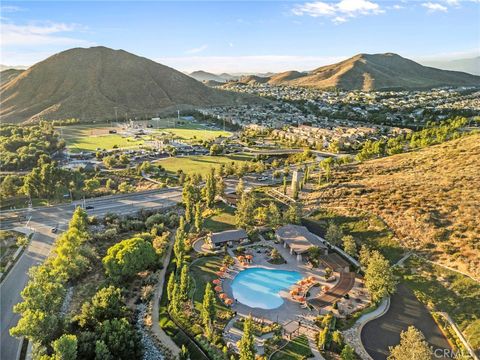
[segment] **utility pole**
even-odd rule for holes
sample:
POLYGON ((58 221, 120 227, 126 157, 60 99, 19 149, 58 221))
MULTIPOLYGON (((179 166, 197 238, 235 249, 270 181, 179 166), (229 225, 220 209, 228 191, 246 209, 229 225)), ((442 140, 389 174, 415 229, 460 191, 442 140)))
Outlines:
POLYGON ((117 110, 117 106, 114 107, 115 115, 115 120, 117 124, 118 122, 118 117, 117 110))

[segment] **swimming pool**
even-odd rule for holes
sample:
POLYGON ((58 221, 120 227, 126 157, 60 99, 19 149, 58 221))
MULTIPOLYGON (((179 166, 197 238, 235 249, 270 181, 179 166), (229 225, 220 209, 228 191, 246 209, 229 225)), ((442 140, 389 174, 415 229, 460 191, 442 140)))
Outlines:
POLYGON ((293 271, 268 269, 264 268, 250 268, 240 272, 233 280, 231 287, 232 287, 233 297, 239 302, 252 308, 273 309, 280 307, 284 301, 278 293, 282 290, 286 290, 292 285, 301 279, 302 275, 299 272, 293 271))

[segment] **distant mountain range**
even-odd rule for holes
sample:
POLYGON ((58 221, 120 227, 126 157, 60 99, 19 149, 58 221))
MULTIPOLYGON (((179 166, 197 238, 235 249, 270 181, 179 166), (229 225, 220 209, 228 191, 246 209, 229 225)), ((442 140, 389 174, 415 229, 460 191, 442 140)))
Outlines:
POLYGON ((115 108, 121 118, 127 113, 129 117, 150 115, 201 106, 227 105, 265 101, 254 96, 213 89, 178 71, 145 58, 120 50, 115 50, 104 47, 91 48, 75 48, 54 55, 30 67, 26 71, 7 70, 1 73, 2 83, 0 87, 0 121, 16 123, 41 119, 54 119, 77 118, 84 120, 102 120, 115 118, 115 108))
POLYGON ((348 90, 365 90, 363 91, 398 89, 424 89, 445 86, 480 86, 480 77, 462 72, 442 70, 421 65, 413 61, 392 53, 384 54, 360 54, 338 63, 321 67, 309 72, 290 71, 276 74, 268 77, 249 76, 241 78, 238 82, 245 83, 266 83, 274 85, 309 87, 321 89, 336 88, 348 90))
POLYGON ((421 61, 422 64, 428 66, 446 70, 459 71, 468 73, 476 75, 480 75, 480 56, 475 57, 463 59, 458 59, 446 61, 421 61))
POLYGON ((274 73, 238 73, 230 74, 228 73, 216 74, 208 72, 202 70, 198 70, 188 74, 190 76, 199 81, 206 83, 212 81, 217 83, 221 83, 231 81, 236 81, 242 78, 247 76, 268 77, 274 75, 274 73))
POLYGON ((0 72, 6 70, 11 69, 20 70, 24 70, 28 68, 28 66, 16 65, 12 66, 0 64, 0 72))
POLYGON ((104 47, 75 48, 57 54, 24 70, 20 69, 10 69, 0 72, 0 121, 17 123, 26 121, 73 118, 84 120, 103 120, 115 118, 115 109, 119 116, 149 116, 202 106, 226 105, 265 102, 259 97, 210 88, 233 80, 242 83, 268 83, 274 85, 309 87, 321 89, 335 88, 353 90, 424 89, 443 86, 480 86, 480 77, 462 72, 442 70, 421 65, 413 61, 392 53, 368 55, 360 54, 339 63, 321 67, 309 72, 290 71, 274 74, 252 74, 241 77, 237 74, 213 74, 203 71, 197 71, 189 75, 142 57, 120 50, 114 50, 104 47))

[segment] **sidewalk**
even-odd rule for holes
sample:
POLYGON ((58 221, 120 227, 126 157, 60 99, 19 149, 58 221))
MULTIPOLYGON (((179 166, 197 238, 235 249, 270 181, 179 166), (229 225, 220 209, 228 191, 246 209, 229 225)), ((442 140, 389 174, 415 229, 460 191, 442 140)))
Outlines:
POLYGON ((162 343, 168 348, 172 351, 172 353, 176 356, 180 353, 180 349, 166 333, 161 328, 159 324, 159 303, 162 295, 165 278, 166 271, 169 263, 173 247, 172 245, 169 245, 163 264, 164 264, 163 268, 159 274, 159 280, 156 286, 155 293, 153 298, 152 311, 152 329, 151 327, 152 332, 158 339, 162 343))

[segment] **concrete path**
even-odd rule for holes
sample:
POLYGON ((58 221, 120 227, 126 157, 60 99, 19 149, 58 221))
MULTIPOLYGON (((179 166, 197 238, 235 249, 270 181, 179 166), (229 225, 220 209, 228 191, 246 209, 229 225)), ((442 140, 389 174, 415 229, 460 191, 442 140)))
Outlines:
POLYGON ((163 263, 164 267, 159 274, 159 279, 157 283, 153 300, 152 309, 152 332, 158 339, 162 343, 168 348, 172 351, 172 353, 176 356, 180 353, 180 349, 166 333, 162 329, 159 324, 159 306, 160 300, 162 296, 165 279, 166 271, 170 260, 173 247, 171 244, 168 248, 163 263))
POLYGON ((381 316, 387 312, 389 308, 390 304, 390 298, 388 297, 383 299, 378 307, 373 311, 369 313, 362 315, 351 328, 347 330, 342 332, 343 335, 347 343, 354 348, 355 352, 360 356, 362 360, 372 360, 371 356, 366 351, 361 340, 361 332, 364 325, 370 321, 375 319, 381 316))

